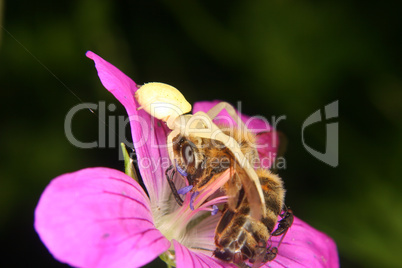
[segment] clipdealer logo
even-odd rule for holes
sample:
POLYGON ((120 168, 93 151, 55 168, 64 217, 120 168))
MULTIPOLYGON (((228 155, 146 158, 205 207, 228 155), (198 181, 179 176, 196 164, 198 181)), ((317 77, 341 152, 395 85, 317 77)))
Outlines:
MULTIPOLYGON (((316 158, 321 161, 333 167, 337 167, 339 163, 339 129, 338 122, 332 122, 326 124, 326 147, 325 152, 321 152, 312 148, 306 144, 305 139, 304 132, 307 127, 319 122, 323 121, 321 113, 321 109, 319 109, 311 114, 304 122, 302 126, 302 141, 303 145, 308 152, 316 158)), ((324 110, 325 120, 333 119, 334 118, 338 118, 338 109, 339 111, 338 100, 324 106, 324 110)))
MULTIPOLYGON (((141 129, 148 129, 148 123, 154 124, 154 121, 148 122, 139 116, 132 116, 129 118, 121 115, 119 116, 111 114, 116 110, 116 106, 112 104, 107 105, 102 101, 98 103, 81 103, 72 108, 67 114, 64 123, 65 134, 70 143, 77 147, 85 149, 94 148, 116 148, 118 143, 123 142, 131 147, 135 144, 140 147, 146 143, 160 147, 165 145, 157 143, 152 135, 146 131, 142 133, 140 139, 132 142, 125 136, 126 128, 130 125, 130 121, 135 122, 141 125, 141 129), (97 140, 91 141, 80 141, 73 135, 72 126, 72 122, 75 115, 79 112, 87 109, 98 112, 98 136, 97 140)), ((302 143, 305 149, 312 155, 319 160, 333 167, 337 167, 339 163, 338 128, 338 122, 334 122, 333 118, 338 118, 338 100, 324 106, 324 109, 319 109, 312 113, 304 122, 301 129, 302 133, 302 143), (329 120, 333 121, 326 124, 326 143, 325 152, 321 152, 308 145, 305 140, 305 129, 312 125, 325 120, 329 120), (322 113, 325 115, 323 120, 322 113)), ((252 125, 255 120, 258 119, 266 123, 266 127, 271 131, 275 132, 278 124, 281 120, 286 120, 286 115, 271 118, 271 125, 266 118, 259 116, 255 116, 250 118, 246 125, 252 125)), ((276 139, 276 135, 272 135, 272 139, 269 143, 275 147, 277 143, 276 139)), ((241 112, 241 105, 238 103, 237 111, 241 112)), ((220 116, 219 119, 226 120, 225 116, 220 116)), ((123 160, 122 156, 119 152, 119 159, 123 160)), ((284 164, 283 168, 287 167, 284 164)), ((156 127, 152 125, 151 128, 156 127)))

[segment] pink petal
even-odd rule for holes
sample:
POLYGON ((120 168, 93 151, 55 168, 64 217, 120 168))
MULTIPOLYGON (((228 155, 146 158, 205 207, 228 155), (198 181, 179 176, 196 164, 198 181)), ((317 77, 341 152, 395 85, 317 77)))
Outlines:
POLYGON ((85 55, 94 61, 100 79, 105 88, 111 92, 124 106, 129 116, 132 136, 135 149, 139 161, 138 164, 142 178, 150 196, 151 202, 158 202, 163 199, 163 196, 168 189, 164 173, 170 164, 168 160, 168 153, 166 147, 166 138, 169 131, 166 125, 155 119, 151 119, 151 116, 143 110, 137 110, 138 105, 135 99, 134 94, 137 89, 136 83, 114 66, 89 50, 85 55))
MULTIPOLYGON (((264 118, 260 116, 247 116, 242 114, 238 111, 241 119, 245 124, 247 128, 251 130, 255 134, 257 138, 256 143, 260 158, 262 167, 265 168, 270 168, 275 159, 278 147, 278 137, 277 133, 270 125, 268 121, 264 118)), ((222 101, 216 100, 211 102, 205 101, 195 103, 193 107, 193 113, 200 111, 207 112, 217 104, 222 101)), ((234 124, 234 122, 229 115, 224 109, 218 116, 222 118, 213 121, 217 123, 229 124, 229 122, 234 124)))
POLYGON ((231 267, 235 268, 235 265, 223 262, 215 258, 206 255, 202 253, 192 251, 182 245, 178 241, 173 240, 175 250, 176 260, 176 267, 179 268, 216 268, 231 267))
POLYGON ((257 149, 260 159, 261 163, 261 167, 269 170, 274 163, 277 157, 277 153, 280 140, 279 141, 278 133, 275 131, 271 131, 267 132, 263 132, 257 133, 257 137, 256 141, 257 149), (270 146, 270 144, 275 144, 275 146, 270 146))
MULTIPOLYGON (((300 267, 335 268, 339 267, 339 261, 336 244, 329 236, 313 228, 308 224, 297 218, 295 218, 293 224, 287 233, 281 245, 280 245, 277 257, 271 262, 266 263, 263 267, 273 267, 271 268, 280 267, 300 267)), ((272 237, 273 246, 277 246, 277 243, 280 239, 279 235, 278 237, 272 237)))
POLYGON ((151 261, 170 247, 170 243, 154 226, 148 198, 140 186, 130 177, 119 171, 106 168, 88 168, 76 172, 62 175, 54 179, 47 187, 41 197, 35 212, 35 228, 43 242, 55 258, 70 265, 80 267, 139 267, 151 261))

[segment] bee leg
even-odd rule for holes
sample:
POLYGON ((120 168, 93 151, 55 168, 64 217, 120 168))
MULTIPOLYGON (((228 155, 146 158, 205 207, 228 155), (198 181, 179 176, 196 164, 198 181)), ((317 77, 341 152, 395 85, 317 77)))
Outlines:
POLYGON ((279 221, 278 228, 274 231, 273 231, 271 235, 274 236, 278 236, 284 234, 285 234, 292 224, 294 219, 293 213, 291 209, 286 208, 286 209, 280 216, 283 218, 279 221))
POLYGON ((236 264, 237 267, 242 268, 252 268, 250 266, 245 263, 239 263, 241 264, 236 264))
POLYGON ((277 236, 282 235, 277 246, 278 247, 271 247, 271 246, 267 249, 266 254, 264 258, 264 262, 266 262, 271 261, 275 259, 278 253, 278 248, 281 244, 288 230, 292 224, 294 219, 293 212, 285 206, 285 210, 280 216, 283 218, 279 221, 278 228, 274 231, 273 231, 271 235, 273 236, 277 236))
POLYGON ((171 165, 165 172, 165 174, 167 178, 167 180, 172 191, 174 197, 177 203, 182 207, 183 201, 179 194, 173 181, 174 173, 175 175, 175 171, 174 168, 169 176, 168 172, 173 168, 173 165, 171 165))
POLYGON ((266 252, 266 254, 264 258, 264 262, 268 262, 274 260, 276 257, 278 253, 278 248, 276 247, 271 247, 273 248, 268 248, 266 252))
POLYGON ((267 242, 270 242, 270 240, 266 241, 262 240, 260 240, 254 249, 254 254, 253 258, 249 258, 249 262, 253 264, 252 268, 259 268, 263 264, 270 260, 270 252, 271 246, 270 244, 267 248, 267 242))

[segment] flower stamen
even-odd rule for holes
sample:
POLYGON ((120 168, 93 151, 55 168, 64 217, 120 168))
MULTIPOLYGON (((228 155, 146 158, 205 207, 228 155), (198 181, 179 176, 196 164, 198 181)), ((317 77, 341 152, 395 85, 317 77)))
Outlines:
POLYGON ((194 211, 194 202, 195 198, 199 195, 200 192, 196 191, 197 192, 193 192, 190 199, 190 209, 194 211))
POLYGON ((187 194, 193 187, 193 185, 188 185, 190 186, 186 186, 178 190, 177 193, 183 195, 183 194, 187 194))

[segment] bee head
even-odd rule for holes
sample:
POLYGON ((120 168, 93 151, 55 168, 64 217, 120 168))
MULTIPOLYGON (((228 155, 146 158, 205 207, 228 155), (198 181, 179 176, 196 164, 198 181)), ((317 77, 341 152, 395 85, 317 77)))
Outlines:
POLYGON ((187 177, 189 179, 189 183, 192 184, 191 180, 197 171, 198 155, 198 150, 196 145, 189 139, 185 137, 181 137, 177 136, 173 141, 173 150, 176 169, 183 177, 187 177))

